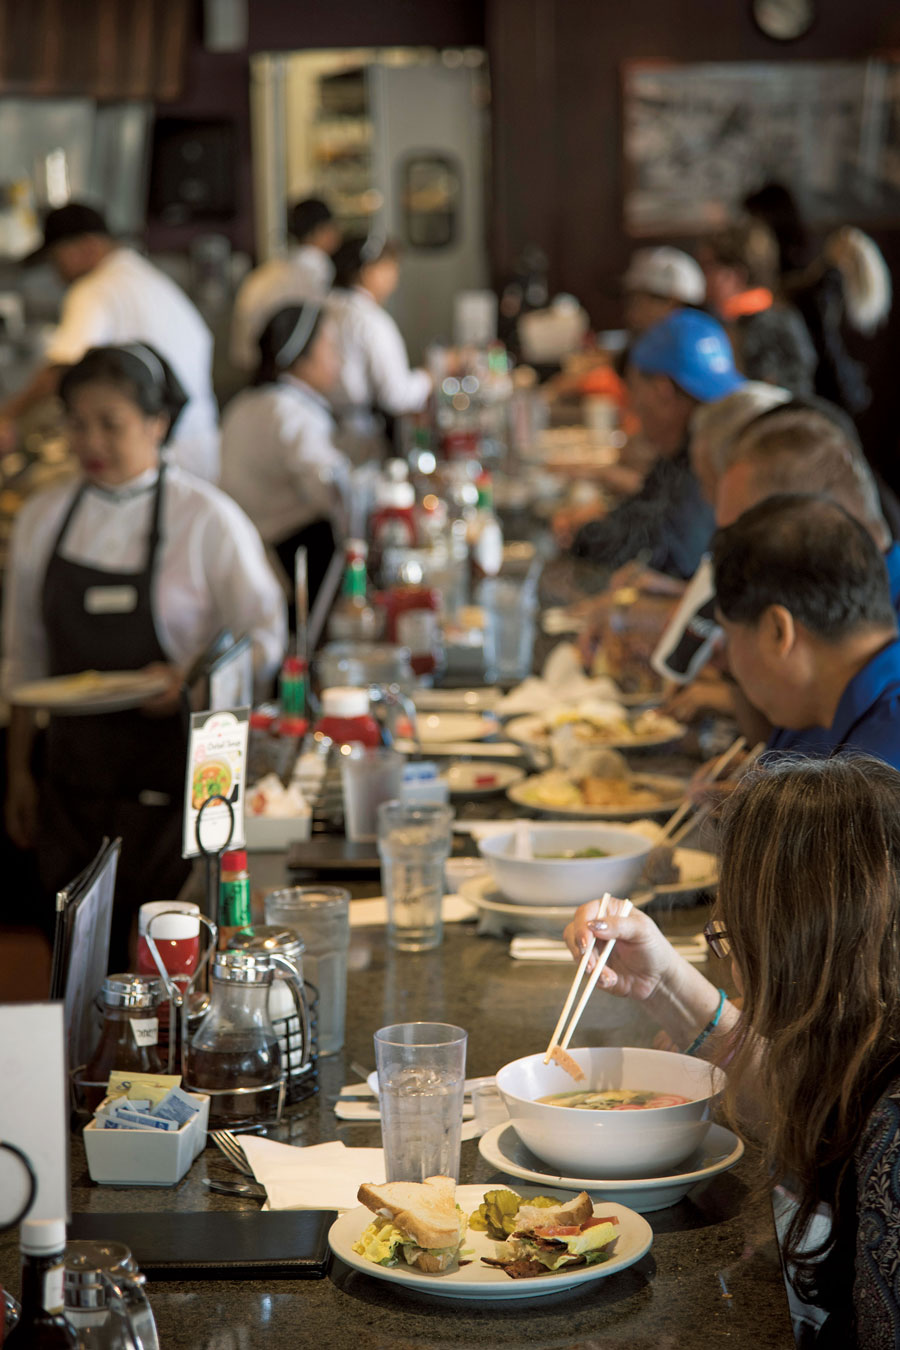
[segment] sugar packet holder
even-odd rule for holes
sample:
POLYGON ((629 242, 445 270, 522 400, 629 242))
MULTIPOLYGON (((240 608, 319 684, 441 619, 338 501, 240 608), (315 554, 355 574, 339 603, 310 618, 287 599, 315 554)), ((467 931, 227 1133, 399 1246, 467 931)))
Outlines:
POLYGON ((179 1088, 174 1099, 170 1094, 152 1110, 158 1110, 168 1099, 174 1112, 191 1107, 191 1116, 183 1121, 131 1110, 134 1104, 119 1098, 115 1115, 110 1100, 102 1103, 97 1116, 84 1128, 83 1137, 89 1173, 93 1181, 100 1184, 170 1186, 181 1180, 205 1146, 209 1115, 209 1097, 204 1094, 186 1092, 179 1088))

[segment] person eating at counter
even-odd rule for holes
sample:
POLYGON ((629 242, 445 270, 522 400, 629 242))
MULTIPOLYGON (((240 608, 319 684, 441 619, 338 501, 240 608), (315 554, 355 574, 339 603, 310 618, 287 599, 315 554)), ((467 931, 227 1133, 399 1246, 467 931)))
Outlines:
POLYGON ((309 602, 313 604, 335 548, 335 531, 342 527, 349 484, 350 463, 334 443, 335 428, 328 400, 340 368, 333 322, 320 304, 309 302, 280 309, 267 323, 258 341, 258 365, 253 388, 240 393, 227 407, 222 425, 223 489, 237 501, 257 527, 265 543, 276 552, 289 582, 293 580, 295 551, 299 546, 307 547, 309 602))
POLYGON ((411 369, 401 330, 384 306, 398 286, 400 276, 399 251, 394 243, 371 236, 346 240, 334 255, 335 281, 330 307, 336 321, 340 369, 333 400, 339 419, 371 449, 380 448, 375 415, 381 412, 393 417, 422 410, 428 399, 433 382, 425 369, 411 369))
POLYGON ((783 1249, 797 1320, 824 1323, 815 1346, 878 1350, 900 1342, 900 1311, 896 1275, 900 1259, 900 787, 900 773, 867 755, 823 760, 783 760, 754 771, 738 786, 722 812, 719 837, 721 865, 716 909, 705 934, 715 957, 730 957, 734 984, 743 999, 742 1011, 673 948, 648 915, 613 899, 601 919, 597 900, 580 907, 564 935, 576 960, 592 939, 616 941, 599 983, 604 991, 641 1003, 677 1048, 719 1064, 727 1070, 726 1111, 742 1134, 760 1139, 769 1177, 788 1188, 792 1202, 780 1215, 783 1249))
POLYGON ((228 496, 160 457, 187 398, 165 359, 144 344, 92 349, 59 381, 71 448, 82 468, 79 476, 37 494, 25 504, 16 522, 4 595, 3 636, 5 694, 32 680, 93 670, 151 670, 165 679, 166 690, 135 711, 49 719, 43 779, 38 786, 32 774, 33 713, 12 700, 6 813, 8 833, 19 847, 37 846, 40 878, 50 896, 72 879, 94 855, 103 835, 123 836, 111 946, 112 968, 126 969, 131 916, 144 900, 174 898, 188 871, 181 857, 181 820, 187 745, 186 716, 181 694, 184 672, 223 628, 252 640, 257 678, 265 686, 279 667, 287 637, 283 595, 252 523, 228 496))
POLYGON ((708 546, 713 527, 712 513, 689 462, 689 428, 697 405, 714 403, 734 393, 745 381, 736 369, 727 335, 716 320, 698 311, 685 309, 676 311, 642 335, 631 350, 628 374, 629 387, 645 433, 652 442, 659 456, 640 490, 604 517, 583 523, 570 547, 573 556, 613 570, 643 553, 652 569, 685 580, 693 574, 708 546))
POLYGON ((717 532, 713 542, 713 562, 718 619, 724 632, 729 666, 742 694, 774 727, 766 749, 828 756, 844 749, 865 750, 900 769, 900 640, 885 562, 870 532, 835 502, 824 496, 778 493, 744 512, 734 524, 717 532))
POLYGON ((67 287, 60 322, 50 340, 43 365, 25 388, 0 406, 0 452, 12 450, 16 443, 16 421, 38 402, 56 393, 64 370, 80 360, 90 348, 109 344, 148 343, 167 360, 188 397, 177 428, 168 445, 168 454, 181 467, 210 481, 217 481, 219 469, 218 412, 212 386, 213 336, 195 306, 173 281, 134 250, 113 239, 102 213, 87 205, 73 202, 49 213, 44 223, 44 244, 24 261, 26 266, 49 260, 67 287))

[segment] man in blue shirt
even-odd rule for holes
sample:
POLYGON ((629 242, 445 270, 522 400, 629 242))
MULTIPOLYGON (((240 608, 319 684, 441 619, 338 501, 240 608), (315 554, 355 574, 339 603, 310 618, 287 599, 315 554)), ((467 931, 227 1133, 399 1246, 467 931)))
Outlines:
POLYGON ((743 693, 776 727, 766 749, 824 755, 850 749, 872 753, 900 770, 900 643, 885 563, 869 532, 828 497, 780 493, 745 512, 734 524, 717 532, 713 546, 718 615, 726 637, 730 667, 743 693))

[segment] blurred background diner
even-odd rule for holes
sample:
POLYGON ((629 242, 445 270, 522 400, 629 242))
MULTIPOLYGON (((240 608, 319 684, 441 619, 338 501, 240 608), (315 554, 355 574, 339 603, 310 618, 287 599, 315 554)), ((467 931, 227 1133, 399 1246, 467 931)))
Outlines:
MULTIPOLYGON (((720 866, 718 811, 754 766, 867 753, 900 770, 900 388, 895 373, 900 321, 893 279, 900 265, 900 14, 885 0, 845 13, 812 0, 721 6, 648 0, 631 12, 573 0, 432 0, 300 5, 264 0, 114 0, 73 22, 74 2, 0 3, 0 751, 0 1006, 63 999, 69 1031, 94 1073, 67 1078, 75 1120, 107 1078, 107 1013, 155 993, 108 987, 160 971, 146 905, 175 905, 210 964, 156 1016, 164 1033, 182 996, 185 1085, 201 1086, 221 999, 282 997, 291 1031, 245 1091, 269 1093, 252 1124, 293 1131, 323 1084, 322 1141, 347 1075, 372 1058, 366 994, 376 986, 380 1020, 464 1018, 450 990, 480 945, 515 987, 519 960, 544 962, 546 1014, 561 992, 564 929, 584 899, 630 898, 702 973, 720 866), (86 893, 107 917, 79 934, 77 914, 86 893), (425 981, 406 976, 418 959, 448 963, 425 981), (290 990, 279 984, 275 947, 295 970, 290 990)), ((639 1009, 609 1008, 601 985, 583 1027, 649 1050, 654 1032, 639 1009)), ((740 1027, 740 971, 721 992, 704 983, 700 1011, 740 1027)), ((517 1048, 513 996, 497 1022, 511 1058, 517 1048)), ((224 1124, 244 1125, 223 1084, 212 1092, 224 1124)), ((807 1344, 817 1317, 794 1306, 794 1333, 807 1344)), ((788 794, 807 780, 776 770, 788 794)))

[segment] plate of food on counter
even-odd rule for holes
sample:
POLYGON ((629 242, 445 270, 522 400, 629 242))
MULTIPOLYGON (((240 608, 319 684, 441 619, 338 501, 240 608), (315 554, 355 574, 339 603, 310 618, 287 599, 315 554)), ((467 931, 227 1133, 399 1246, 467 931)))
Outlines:
POLYGON ((682 738, 688 730, 683 724, 653 708, 636 711, 625 708, 623 704, 596 700, 586 700, 575 705, 561 705, 538 714, 513 718, 505 727, 506 736, 515 743, 531 749, 553 750, 556 757, 560 744, 578 748, 605 747, 620 749, 652 748, 667 745, 682 738))
POLYGON ((500 762, 462 760, 451 764, 443 775, 451 794, 468 797, 484 797, 508 791, 525 777, 524 770, 515 765, 500 762))
POLYGON ((431 1177, 420 1183, 404 1182, 364 1185, 359 1190, 360 1208, 341 1214, 330 1230, 329 1243, 335 1255, 353 1269, 416 1293, 455 1299, 518 1299, 539 1297, 572 1290, 625 1269, 644 1257, 654 1240, 651 1227, 641 1215, 616 1202, 595 1202, 586 1194, 556 1196, 522 1185, 515 1192, 482 1184, 457 1186, 449 1177, 431 1177))
POLYGON ((586 762, 579 758, 567 769, 557 768, 528 777, 507 789, 508 798, 517 805, 560 818, 628 820, 654 814, 670 814, 682 803, 687 787, 686 781, 679 777, 633 772, 617 752, 609 751, 586 762))

